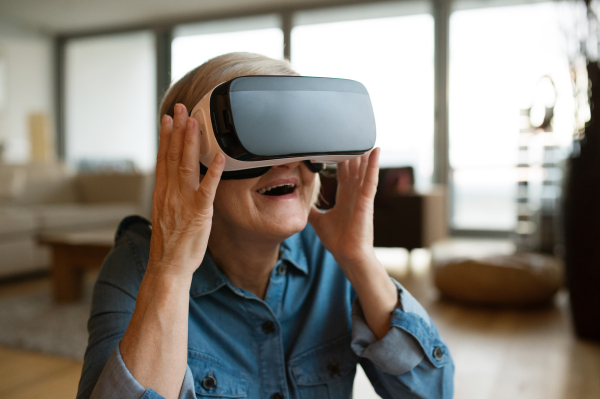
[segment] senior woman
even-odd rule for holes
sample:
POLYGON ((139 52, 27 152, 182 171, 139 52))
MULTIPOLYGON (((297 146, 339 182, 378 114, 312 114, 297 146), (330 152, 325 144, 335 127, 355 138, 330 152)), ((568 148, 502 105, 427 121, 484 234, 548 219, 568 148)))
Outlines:
POLYGON ((378 394, 385 398, 452 398, 454 366, 449 353, 427 313, 406 290, 388 276, 373 252, 373 204, 378 178, 378 149, 337 166, 338 189, 335 208, 323 214, 314 205, 319 179, 302 161, 271 167, 263 176, 234 180, 220 180, 224 165, 223 155, 216 156, 205 175, 200 174, 199 161, 200 144, 198 123, 187 114, 206 93, 219 83, 243 75, 297 75, 287 62, 249 53, 233 53, 214 58, 188 73, 168 91, 161 106, 162 120, 156 170, 152 224, 140 217, 126 217, 117 230, 114 248, 105 261, 94 289, 92 310, 88 326, 90 336, 77 398, 254 398, 259 399, 350 398, 357 364, 362 366, 378 394), (284 183, 290 188, 286 191, 264 190, 284 183))

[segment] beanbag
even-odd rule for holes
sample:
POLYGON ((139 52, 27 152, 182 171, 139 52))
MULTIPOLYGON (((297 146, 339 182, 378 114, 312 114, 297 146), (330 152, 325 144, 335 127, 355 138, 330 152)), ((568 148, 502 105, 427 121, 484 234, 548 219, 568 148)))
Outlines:
POLYGON ((528 306, 549 303, 562 285, 563 275, 563 269, 562 262, 557 258, 551 256, 535 253, 516 252, 510 255, 504 255, 490 256, 476 259, 464 258, 456 258, 440 262, 434 265, 434 281, 437 288, 445 297, 471 304, 482 305, 528 306))

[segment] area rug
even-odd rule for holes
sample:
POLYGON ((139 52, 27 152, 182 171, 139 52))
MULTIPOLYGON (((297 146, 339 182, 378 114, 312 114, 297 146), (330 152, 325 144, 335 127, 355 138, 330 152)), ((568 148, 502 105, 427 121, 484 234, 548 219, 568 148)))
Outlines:
POLYGON ((36 351, 82 360, 87 344, 87 321, 90 311, 92 286, 85 290, 84 298, 79 302, 71 304, 57 304, 53 302, 50 287, 45 287, 34 292, 17 294, 4 297, 0 297, 0 345, 20 349, 36 351))

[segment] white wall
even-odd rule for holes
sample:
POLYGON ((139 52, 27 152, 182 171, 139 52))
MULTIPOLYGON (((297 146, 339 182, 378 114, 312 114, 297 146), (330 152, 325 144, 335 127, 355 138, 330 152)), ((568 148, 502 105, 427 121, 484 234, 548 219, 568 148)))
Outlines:
POLYGON ((27 31, 17 27, 8 27, 4 22, 0 30, 0 55, 6 62, 6 75, 4 79, 6 90, 4 105, 0 109, 0 142, 5 144, 4 161, 8 163, 23 163, 28 161, 30 157, 28 122, 28 115, 33 112, 45 112, 50 113, 54 112, 53 93, 53 61, 52 40, 48 37, 27 31))

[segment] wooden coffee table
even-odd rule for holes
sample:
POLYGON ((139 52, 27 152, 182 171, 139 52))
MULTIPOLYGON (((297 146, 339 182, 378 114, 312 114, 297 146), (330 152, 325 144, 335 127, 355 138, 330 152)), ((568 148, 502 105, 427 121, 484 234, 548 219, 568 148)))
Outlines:
POLYGON ((86 269, 98 269, 113 246, 115 229, 78 232, 60 233, 52 233, 42 234, 39 238, 38 243, 51 246, 52 256, 52 263, 51 267, 54 301, 62 303, 72 302, 80 300, 82 296, 83 274, 86 269))

